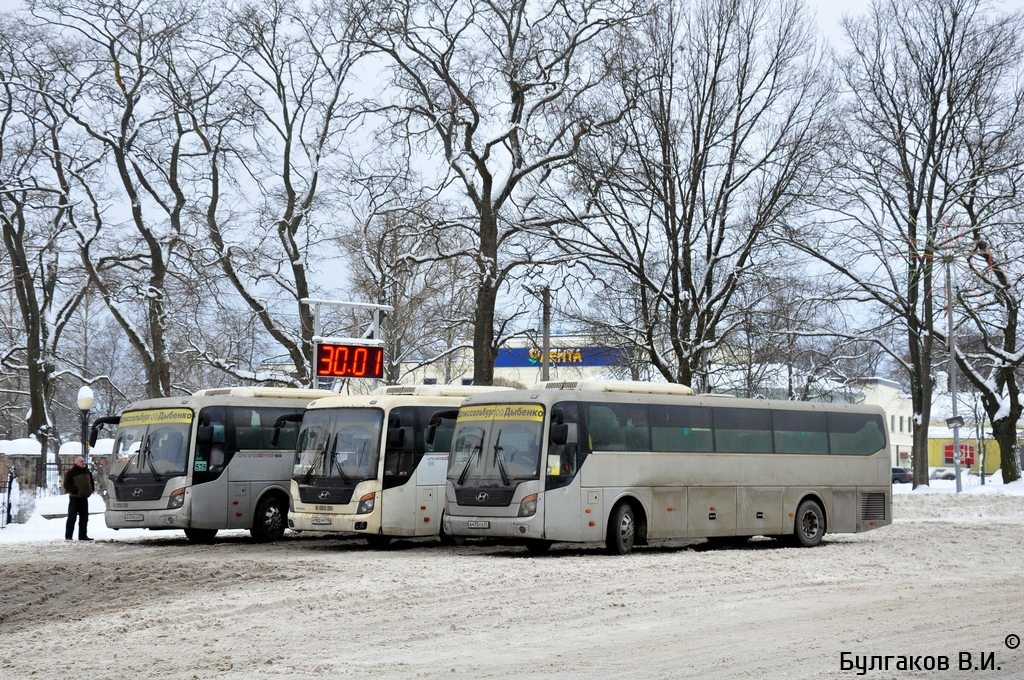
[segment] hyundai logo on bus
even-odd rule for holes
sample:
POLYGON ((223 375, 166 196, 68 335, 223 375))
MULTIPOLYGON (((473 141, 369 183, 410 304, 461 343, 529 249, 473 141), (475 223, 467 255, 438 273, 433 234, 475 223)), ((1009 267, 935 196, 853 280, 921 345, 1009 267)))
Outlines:
POLYGON ((135 488, 132 493, 133 497, 137 497, 142 495, 143 493, 143 489, 141 488, 135 488))
POLYGON ((330 497, 330 491, 324 490, 318 494, 318 498, 323 499, 330 497))
POLYGON ((489 498, 489 494, 485 492, 481 492, 477 494, 476 499, 479 502, 484 502, 489 498))

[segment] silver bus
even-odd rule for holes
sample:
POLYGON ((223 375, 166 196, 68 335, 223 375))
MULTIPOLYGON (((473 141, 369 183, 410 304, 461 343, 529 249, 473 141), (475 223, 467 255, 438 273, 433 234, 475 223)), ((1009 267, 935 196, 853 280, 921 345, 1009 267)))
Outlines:
POLYGON ((339 395, 313 401, 302 416, 291 479, 292 504, 287 523, 294 530, 350 533, 364 536, 372 546, 384 546, 394 537, 427 537, 440 535, 448 451, 458 406, 467 396, 495 391, 503 388, 450 385, 385 386, 368 395, 339 395))
POLYGON ((220 529, 248 529, 257 543, 277 540, 285 530, 289 503, 288 494, 298 423, 287 418, 301 414, 310 401, 333 393, 323 390, 251 387, 200 390, 191 396, 144 400, 132 404, 119 416, 100 418, 94 423, 90 439, 95 442, 97 430, 106 425, 117 425, 111 454, 97 462, 106 469, 106 526, 113 528, 146 528, 156 530, 181 529, 192 542, 210 542, 220 529))
POLYGON ((443 530, 454 536, 499 538, 522 542, 533 552, 545 552, 552 542, 604 542, 610 554, 625 554, 650 539, 703 538, 734 541, 757 535, 787 538, 802 546, 816 546, 827 532, 860 532, 891 524, 890 460, 883 412, 878 408, 843 404, 755 400, 694 395, 688 387, 669 384, 584 380, 470 397, 459 410, 448 467, 443 530))

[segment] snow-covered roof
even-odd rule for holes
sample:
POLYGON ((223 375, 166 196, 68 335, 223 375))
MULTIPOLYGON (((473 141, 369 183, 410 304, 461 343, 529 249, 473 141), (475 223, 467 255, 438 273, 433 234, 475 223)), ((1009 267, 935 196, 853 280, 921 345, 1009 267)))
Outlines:
POLYGON ((37 440, 29 438, 20 438, 12 440, 0 440, 0 454, 11 455, 38 455, 41 450, 41 445, 37 440))

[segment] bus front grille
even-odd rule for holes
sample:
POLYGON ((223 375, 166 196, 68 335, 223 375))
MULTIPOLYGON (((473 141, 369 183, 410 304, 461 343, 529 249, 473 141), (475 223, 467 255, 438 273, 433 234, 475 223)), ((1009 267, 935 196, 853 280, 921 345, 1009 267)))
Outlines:
POLYGON ((860 519, 863 521, 884 521, 887 519, 886 514, 886 497, 884 493, 866 493, 861 495, 861 515, 860 519))

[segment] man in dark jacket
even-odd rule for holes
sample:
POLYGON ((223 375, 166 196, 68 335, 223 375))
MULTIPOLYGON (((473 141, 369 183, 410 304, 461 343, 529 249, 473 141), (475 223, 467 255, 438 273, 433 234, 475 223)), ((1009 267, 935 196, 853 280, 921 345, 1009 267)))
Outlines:
POLYGON ((87 536, 88 510, 88 499, 94 490, 94 480, 91 471, 87 468, 83 457, 80 456, 76 458, 74 466, 65 474, 63 481, 63 488, 69 495, 69 501, 65 535, 65 540, 72 540, 76 519, 79 519, 79 532, 78 537, 80 541, 89 541, 94 540, 87 536))

